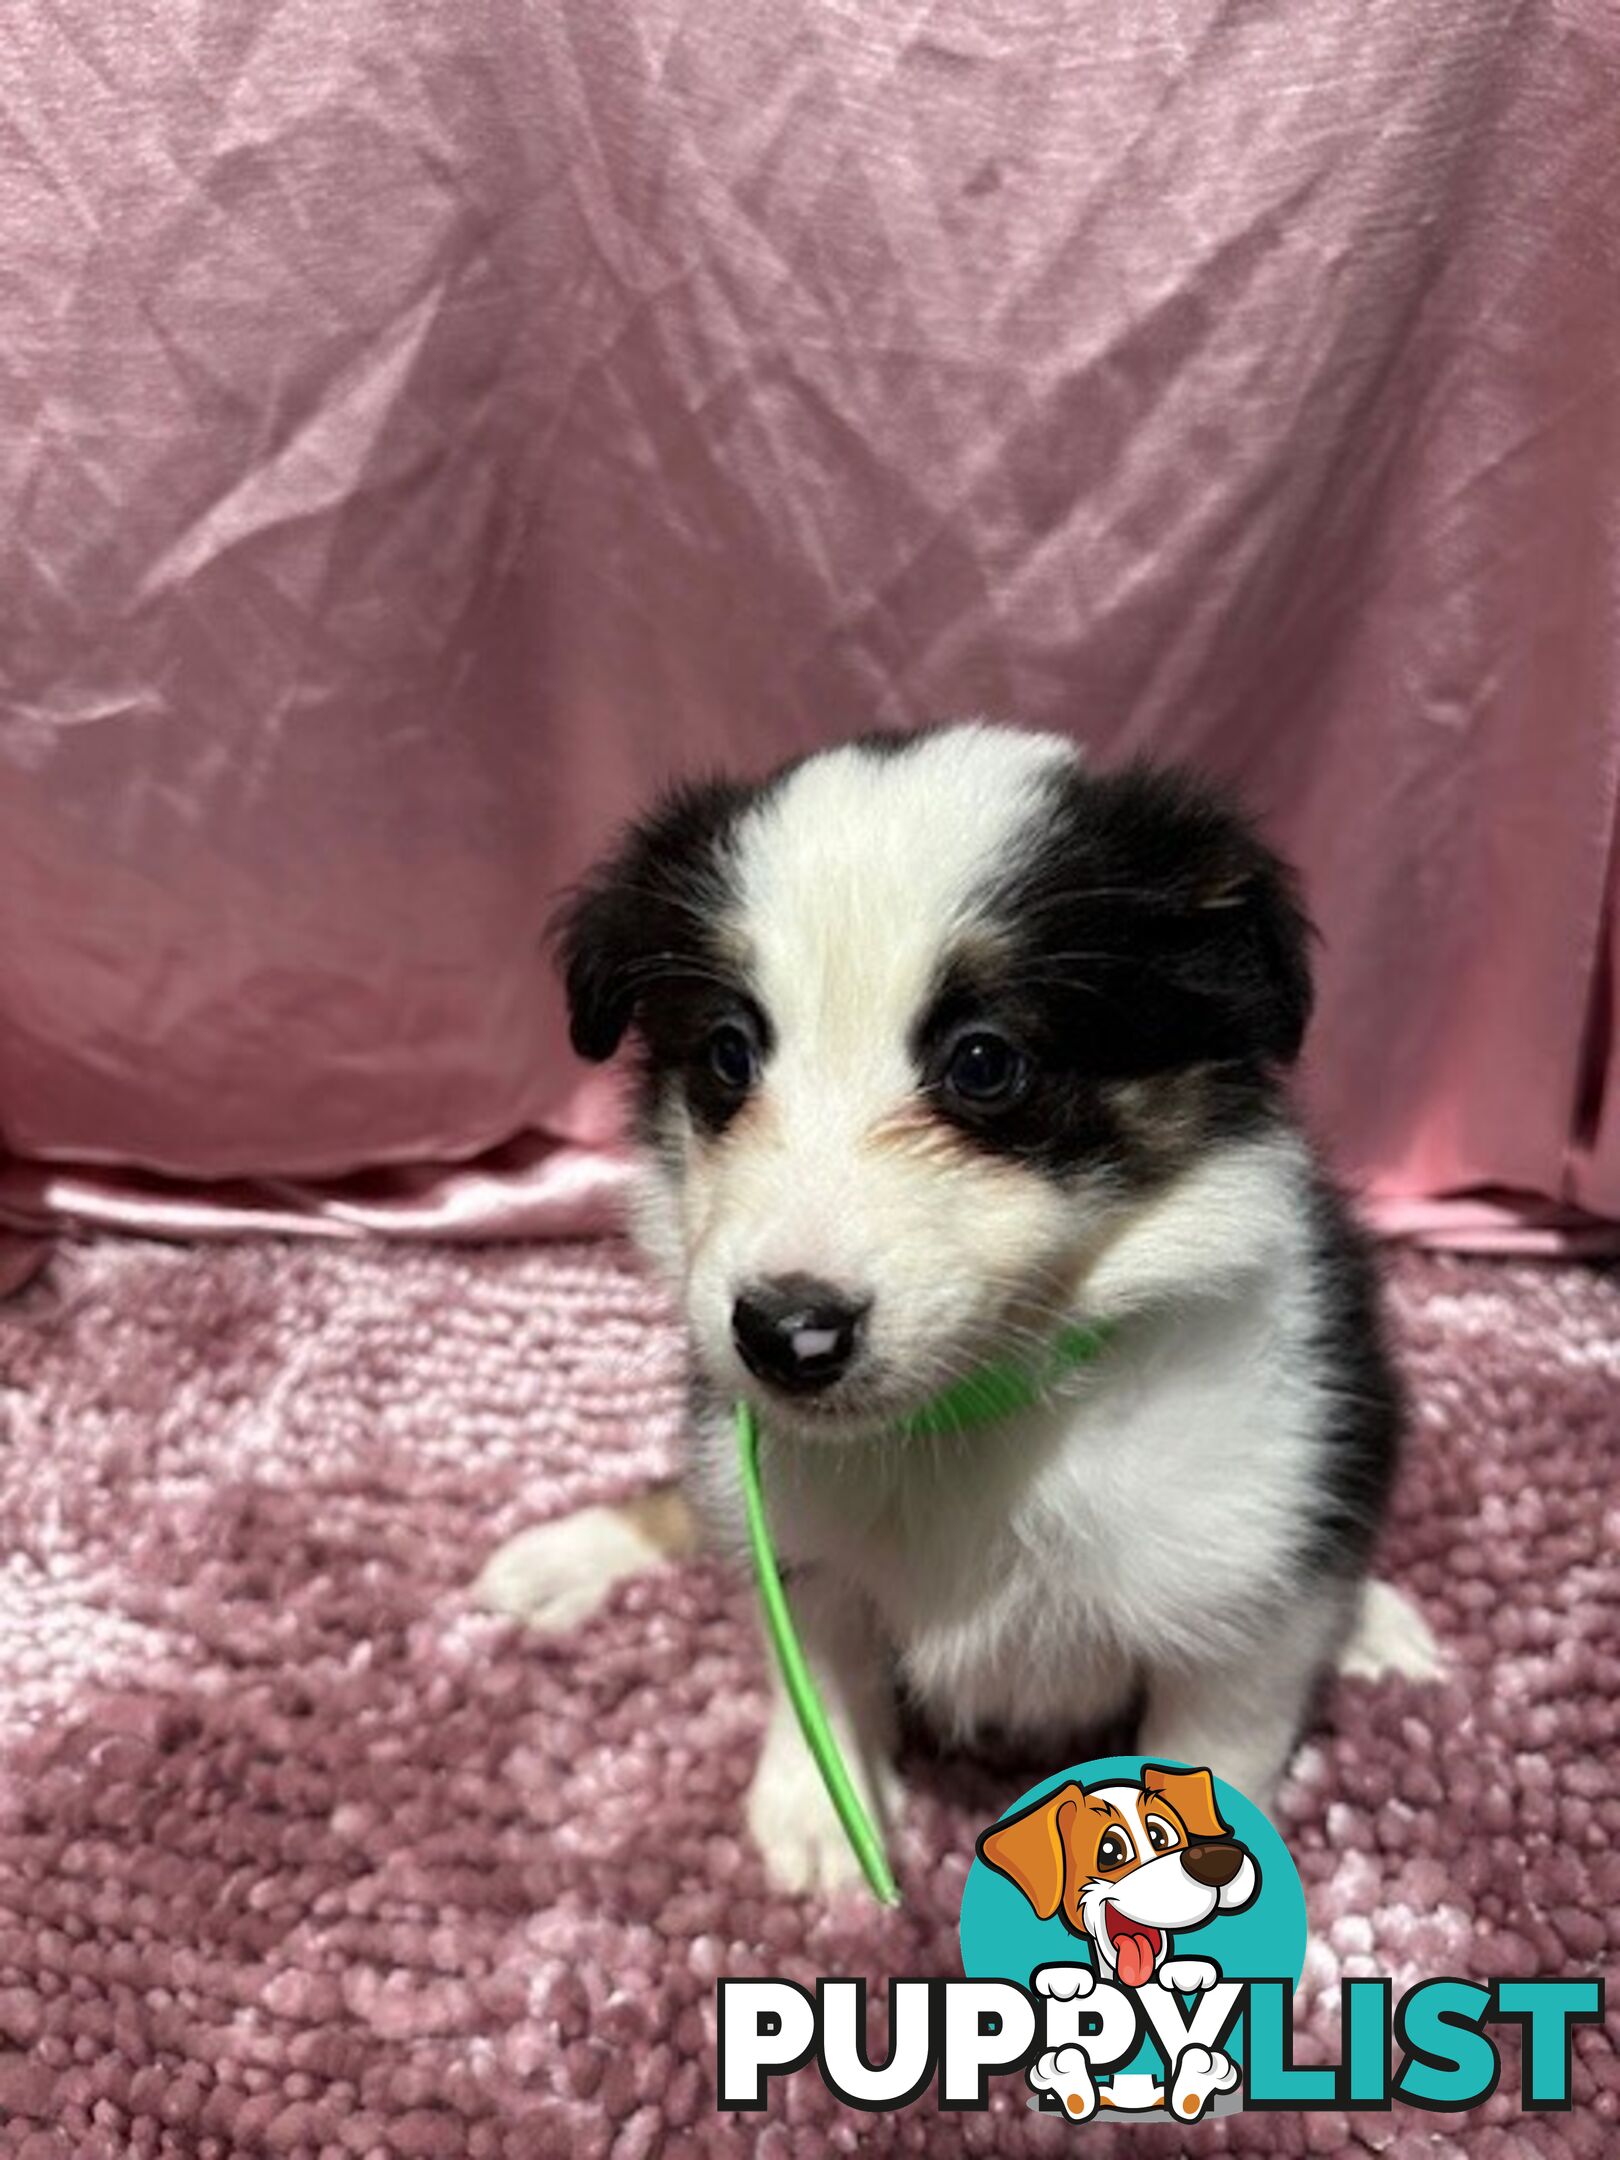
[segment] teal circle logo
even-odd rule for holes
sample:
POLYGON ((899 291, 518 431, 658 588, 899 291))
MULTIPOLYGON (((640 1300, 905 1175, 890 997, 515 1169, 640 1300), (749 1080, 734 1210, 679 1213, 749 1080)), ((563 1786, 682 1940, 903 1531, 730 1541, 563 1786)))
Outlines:
POLYGON ((1027 2070, 1033 2105, 1080 2121, 1107 2114, 1190 2121, 1240 2107, 1244 2049, 1242 1982, 1282 1981, 1291 1995, 1303 1969, 1307 1913, 1298 1873, 1280 1835, 1247 1797, 1202 1766, 1117 1755, 1074 1766, 1031 1788, 982 1834, 964 1891, 960 1930, 964 1972, 971 1978, 1008 1978, 1029 1989, 1045 2019, 1044 2044, 1027 2070))

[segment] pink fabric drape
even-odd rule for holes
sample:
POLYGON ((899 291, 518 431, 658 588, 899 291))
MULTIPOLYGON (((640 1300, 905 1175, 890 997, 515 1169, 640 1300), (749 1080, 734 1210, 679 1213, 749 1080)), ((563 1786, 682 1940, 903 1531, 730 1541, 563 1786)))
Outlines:
POLYGON ((1071 730, 1099 753, 1183 756, 1236 783, 1303 866, 1324 942, 1307 1103, 1343 1171, 1388 1207, 1488 1184, 1620 1216, 1620 1112, 1612 1050, 1620 631, 1620 15, 1604 0, 1163 1, 1148 10, 1085 0, 780 0, 740 11, 671 0, 483 0, 481 5, 16 0, 0 51, 0 1132, 13 1156, 0 1201, 17 1223, 67 1215, 181 1229, 229 1224, 249 1179, 255 1220, 460 1232, 587 1221, 603 1201, 609 1097, 579 1089, 538 938, 549 898, 651 786, 694 765, 759 765, 855 726, 976 710, 1071 730), (585 1149, 550 1164, 547 1132, 585 1149))

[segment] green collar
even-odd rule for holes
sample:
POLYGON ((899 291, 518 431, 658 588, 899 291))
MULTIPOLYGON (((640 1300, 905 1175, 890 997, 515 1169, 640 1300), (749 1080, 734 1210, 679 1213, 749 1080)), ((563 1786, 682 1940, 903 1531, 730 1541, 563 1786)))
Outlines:
MULTIPOLYGON (((796 1629, 784 1589, 765 1510, 759 1463, 759 1425, 752 1405, 739 1400, 734 1415, 749 1544, 769 1636, 785 1688, 831 1800, 874 1895, 884 1904, 897 1905, 900 1899, 881 1837, 852 1779, 829 1722, 796 1629)), ((980 1367, 895 1424, 895 1433, 920 1438, 957 1434, 1037 1405, 1066 1372, 1096 1359, 1113 1333, 1109 1323, 1065 1325, 1039 1359, 1031 1363, 1008 1360, 980 1367)))
POLYGON ((942 1390, 922 1406, 897 1422, 894 1431, 907 1437, 926 1438, 957 1434, 1010 1416, 1039 1404, 1066 1373, 1096 1359, 1114 1332, 1107 1321, 1092 1324, 1069 1323, 1060 1330, 1037 1361, 1030 1362, 1008 1359, 981 1366, 942 1390))

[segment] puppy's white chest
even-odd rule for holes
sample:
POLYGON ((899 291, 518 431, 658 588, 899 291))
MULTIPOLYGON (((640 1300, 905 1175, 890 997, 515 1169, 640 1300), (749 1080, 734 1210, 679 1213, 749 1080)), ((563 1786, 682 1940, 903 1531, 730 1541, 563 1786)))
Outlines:
POLYGON ((1125 1705, 1164 1634, 1166 1600, 1158 1545, 1164 1526, 1148 1522, 1145 1495, 1136 1505, 1102 1509, 1069 1490, 1036 1495, 1020 1519, 958 1543, 953 1564, 941 1564, 953 1541, 942 1539, 870 1568, 865 1581, 893 1639, 907 1688, 942 1728, 960 1733, 991 1724, 1023 1729, 1049 1728, 1107 1717, 1125 1705))
POLYGON ((1185 1330, 1169 1358, 1157 1351, 1144 1366, 1125 1362, 1065 1413, 1042 1412, 981 1439, 960 1472, 903 1477, 869 1507, 817 1522, 819 1557, 857 1580, 877 1608, 909 1689, 943 1727, 962 1732, 991 1722, 1038 1729, 1103 1717, 1122 1707, 1152 1662, 1196 1659, 1238 1636, 1290 1568, 1314 1467, 1309 1412, 1289 1374, 1228 1318, 1217 1331, 1185 1330))
POLYGON ((904 1687, 937 1727, 960 1738, 991 1726, 1034 1731, 1106 1718, 1124 1705, 1136 1684, 1137 1662, 1127 1631, 1116 1625, 1117 1618, 1078 1598, 1067 1601, 1060 1615, 1039 1584, 1022 1571, 1009 1570, 999 1589, 982 1588, 966 1598, 915 1601, 904 1612, 891 1605, 884 1615, 894 1639, 904 1687))

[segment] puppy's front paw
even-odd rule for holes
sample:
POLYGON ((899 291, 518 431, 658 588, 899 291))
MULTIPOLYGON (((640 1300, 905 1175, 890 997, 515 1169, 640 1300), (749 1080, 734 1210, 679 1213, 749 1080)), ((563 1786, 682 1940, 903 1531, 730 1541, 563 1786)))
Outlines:
POLYGON ((1338 1655, 1338 1670, 1345 1676, 1377 1681, 1391 1674, 1419 1682, 1441 1679, 1447 1670, 1444 1655, 1424 1616, 1411 1599, 1393 1585, 1370 1577, 1364 1585, 1356 1622, 1338 1655))
POLYGON ((1079 1963, 1061 1963, 1038 1968, 1032 1976, 1033 1986, 1038 1993, 1059 2000, 1082 2000, 1091 1994, 1096 1984, 1097 1975, 1091 1966, 1079 1963))
POLYGON ((762 1856, 771 1887, 791 1895, 830 1895, 859 1886, 865 1880, 861 1866, 814 1763, 801 1745, 795 1752, 767 1747, 747 1797, 746 1818, 749 1831, 762 1856))
POLYGON ((577 1625, 599 1610, 619 1583, 663 1564, 664 1556, 625 1510, 609 1506, 594 1506, 520 1533, 492 1555, 472 1589, 474 1598, 487 1609, 521 1621, 542 1633, 558 1633, 577 1625))

